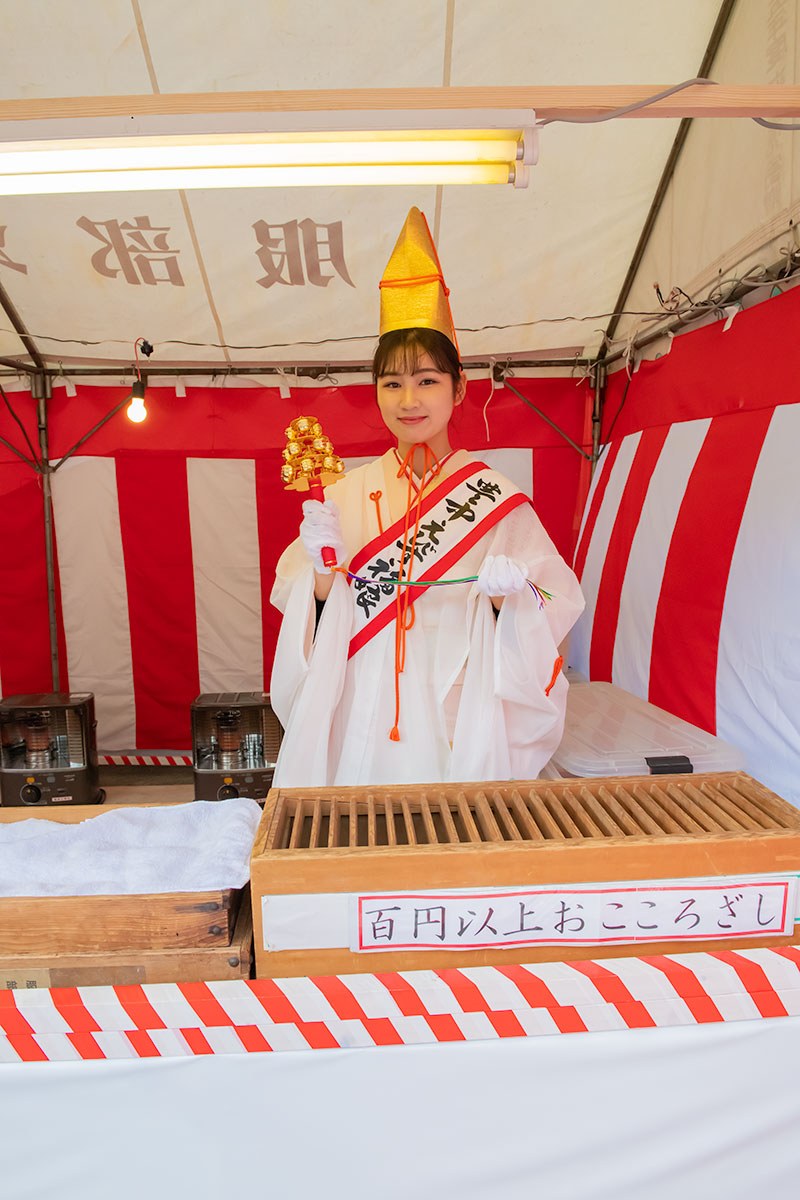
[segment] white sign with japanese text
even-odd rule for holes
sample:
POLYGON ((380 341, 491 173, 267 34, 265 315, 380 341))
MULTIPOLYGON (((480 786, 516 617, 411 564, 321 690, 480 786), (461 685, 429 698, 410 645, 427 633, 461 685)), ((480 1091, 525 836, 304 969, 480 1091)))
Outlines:
POLYGON ((548 885, 367 894, 347 892, 264 895, 260 896, 264 949, 269 951, 334 948, 368 951, 409 947, 423 950, 559 944, 628 944, 635 942, 786 936, 792 933, 794 920, 799 920, 797 875, 768 873, 755 875, 548 885))
POLYGON ((636 942, 787 936, 794 928, 796 877, 771 877, 761 880, 686 881, 666 884, 578 886, 572 887, 553 886, 527 889, 403 894, 358 895, 349 947, 355 951, 422 949, 492 948, 563 944, 628 944, 636 942))

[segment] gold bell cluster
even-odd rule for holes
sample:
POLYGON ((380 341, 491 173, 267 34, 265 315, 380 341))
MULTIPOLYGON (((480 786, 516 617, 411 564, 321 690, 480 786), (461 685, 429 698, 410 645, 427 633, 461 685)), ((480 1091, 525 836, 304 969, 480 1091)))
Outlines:
POLYGON ((321 425, 314 417, 297 417, 286 429, 287 444, 283 453, 284 463, 281 468, 281 479, 286 488, 303 491, 308 490, 313 482, 326 486, 336 481, 345 469, 342 460, 335 454, 331 441, 324 435, 321 425))

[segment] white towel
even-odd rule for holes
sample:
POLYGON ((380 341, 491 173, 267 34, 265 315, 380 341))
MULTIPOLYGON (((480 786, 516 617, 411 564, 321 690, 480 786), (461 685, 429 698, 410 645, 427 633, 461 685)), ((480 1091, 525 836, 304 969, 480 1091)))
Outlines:
POLYGON ((199 802, 163 807, 134 807, 105 811, 74 825, 36 818, 0 825, 0 897, 140 894, 206 891, 242 887, 249 879, 249 859, 262 810, 254 800, 241 797, 218 802, 199 802))

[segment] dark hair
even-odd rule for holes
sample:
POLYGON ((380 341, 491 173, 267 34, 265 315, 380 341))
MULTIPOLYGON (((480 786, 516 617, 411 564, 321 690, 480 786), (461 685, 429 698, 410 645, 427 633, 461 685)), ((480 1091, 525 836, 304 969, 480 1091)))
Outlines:
POLYGON ((437 369, 451 376, 456 387, 460 379, 462 367, 455 347, 449 339, 437 330, 419 327, 388 331, 380 339, 373 360, 373 378, 376 383, 380 376, 390 373, 405 373, 412 374, 416 371, 420 356, 428 354, 437 369))

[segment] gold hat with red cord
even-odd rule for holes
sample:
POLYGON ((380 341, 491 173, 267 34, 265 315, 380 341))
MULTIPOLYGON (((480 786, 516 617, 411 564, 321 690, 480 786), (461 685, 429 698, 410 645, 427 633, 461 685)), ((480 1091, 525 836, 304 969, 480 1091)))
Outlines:
POLYGON ((380 319, 380 336, 391 331, 410 328, 428 328, 438 330, 458 349, 448 297, 449 291, 445 284, 440 263, 425 216, 417 207, 412 207, 392 253, 379 286, 381 290, 380 319))

